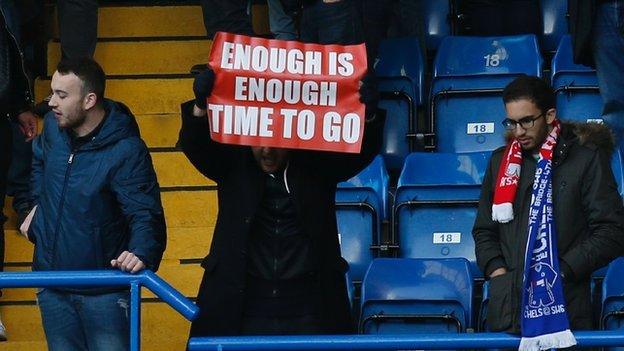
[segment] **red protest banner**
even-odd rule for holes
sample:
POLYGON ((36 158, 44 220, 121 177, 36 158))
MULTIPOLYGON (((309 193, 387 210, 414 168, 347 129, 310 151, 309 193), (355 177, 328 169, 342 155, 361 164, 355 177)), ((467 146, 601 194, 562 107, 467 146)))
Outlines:
POLYGON ((210 65, 216 76, 213 92, 207 100, 208 115, 212 139, 222 143, 244 145, 359 153, 364 129, 364 105, 359 102, 359 82, 365 73, 367 65, 364 44, 350 46, 307 44, 291 41, 272 40, 220 32, 216 35, 210 57, 210 65))

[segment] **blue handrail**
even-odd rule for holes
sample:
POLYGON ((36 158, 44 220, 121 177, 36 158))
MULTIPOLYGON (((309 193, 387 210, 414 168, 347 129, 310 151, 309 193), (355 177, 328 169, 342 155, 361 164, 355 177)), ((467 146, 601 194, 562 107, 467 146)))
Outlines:
POLYGON ((140 288, 144 286, 150 290, 157 296, 189 320, 193 320, 199 312, 199 308, 191 301, 150 270, 145 270, 135 274, 124 273, 116 270, 106 270, 102 271, 48 271, 26 272, 0 272, 0 288, 63 287, 129 286, 131 291, 130 326, 130 350, 136 351, 140 350, 140 288))
MULTIPOLYGON (((520 341, 520 336, 503 333, 463 333, 459 334, 422 334, 400 335, 347 335, 325 336, 321 335, 297 336, 256 336, 234 337, 200 337, 190 339, 188 351, 261 351, 265 350, 278 351, 315 350, 369 350, 388 351, 412 349, 482 349, 505 348, 518 348, 520 341)), ((620 346, 624 345, 624 331, 580 331, 574 333, 580 347, 595 347, 620 346)))

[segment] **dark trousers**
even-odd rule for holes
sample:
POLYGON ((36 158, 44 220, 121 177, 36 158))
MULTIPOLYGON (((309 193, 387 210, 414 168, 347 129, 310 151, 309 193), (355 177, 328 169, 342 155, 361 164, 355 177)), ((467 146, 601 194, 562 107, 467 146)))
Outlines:
POLYGON ((344 0, 334 3, 325 3, 321 0, 316 0, 311 3, 304 5, 300 27, 300 40, 307 43, 330 44, 340 44, 344 45, 357 44, 364 42, 364 37, 361 18, 357 6, 359 5, 353 0, 344 0))
POLYGON ((29 185, 30 181, 32 156, 32 142, 26 142, 25 137, 20 128, 18 123, 11 123, 13 140, 12 144, 11 159, 12 161, 8 171, 7 180, 7 185, 6 194, 13 197, 12 206, 15 212, 22 215, 31 208, 30 193, 30 189, 29 185))
POLYGON ((248 0, 200 0, 202 8, 203 18, 208 38, 213 38, 216 32, 220 31, 253 36, 254 34, 250 16, 248 14, 248 0))
POLYGON ((97 39, 98 11, 98 0, 58 0, 57 4, 57 8, 61 47, 63 59, 64 58, 93 57, 95 50, 97 39))
POLYGON ((540 17, 539 0, 464 0, 459 2, 459 10, 462 15, 463 21, 459 23, 459 28, 460 34, 482 36, 496 36, 534 33, 539 34, 542 29, 540 17))
POLYGON ((304 335, 323 334, 323 329, 319 317, 315 315, 305 315, 301 316, 286 316, 272 317, 244 316, 241 335, 304 335))
POLYGON ((0 116, 0 271, 2 271, 4 266, 4 252, 5 248, 4 237, 4 231, 3 229, 6 218, 3 212, 4 200, 6 191, 7 177, 11 156, 11 146, 12 140, 10 122, 4 116, 0 116))

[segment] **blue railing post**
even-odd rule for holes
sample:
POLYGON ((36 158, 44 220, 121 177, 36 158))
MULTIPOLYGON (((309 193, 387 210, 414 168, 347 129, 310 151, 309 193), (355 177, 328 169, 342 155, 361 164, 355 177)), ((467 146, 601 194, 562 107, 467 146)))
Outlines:
POLYGON ((140 329, 141 311, 140 307, 141 299, 141 287, 138 281, 135 281, 130 284, 131 299, 130 310, 130 351, 140 351, 140 329))

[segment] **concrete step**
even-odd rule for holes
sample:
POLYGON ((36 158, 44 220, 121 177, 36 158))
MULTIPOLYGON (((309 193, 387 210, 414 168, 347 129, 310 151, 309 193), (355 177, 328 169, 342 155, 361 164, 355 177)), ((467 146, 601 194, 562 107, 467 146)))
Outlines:
POLYGON ((215 186, 214 182, 208 179, 198 172, 182 152, 177 151, 175 152, 151 152, 153 162, 157 175, 159 183, 161 187, 199 186, 215 186))
MULTIPOLYGON (((96 61, 100 63, 107 75, 144 75, 167 74, 188 74, 192 65, 208 62, 211 45, 211 41, 206 39, 178 39, 180 40, 144 41, 102 41, 97 43, 95 54, 96 61)), ((50 42, 48 46, 47 75, 52 76, 61 57, 60 42, 50 42)))
MULTIPOLYGON (((142 350, 183 350, 187 341, 190 323, 169 306, 161 302, 143 302, 142 309, 141 331, 142 335, 142 350)), ((3 345, 20 344, 24 347, 30 345, 37 347, 45 340, 39 309, 34 303, 19 305, 6 305, 0 306, 0 313, 7 329, 10 342, 5 344, 0 344, 0 350, 5 350, 3 345)), ((16 350, 29 350, 31 349, 17 348, 16 350)))
MULTIPOLYGON (((192 82, 192 78, 174 78, 161 77, 157 78, 134 78, 130 79, 112 78, 106 81, 105 97, 125 103, 135 115, 151 115, 174 114, 180 115, 180 103, 193 99, 192 82)), ((50 79, 37 79, 35 83, 35 91, 36 101, 40 101, 50 94, 50 79)))
MULTIPOLYGON (((167 282, 184 295, 191 298, 195 298, 204 269, 197 263, 189 263, 181 264, 179 259, 173 260, 163 260, 157 272, 158 276, 167 282)), ((37 288, 8 288, 3 290, 3 294, 0 298, 1 305, 8 305, 20 303, 32 302, 36 300, 36 294, 37 288)), ((7 272, 29 272, 31 267, 15 267, 9 266, 5 268, 7 272)), ((142 293, 142 297, 152 299, 157 297, 149 290, 144 288, 142 293)), ((207 254, 207 250, 199 256, 193 258, 194 262, 207 254)))
MULTIPOLYGON (((153 6, 109 6, 100 6, 98 22, 98 38, 158 37, 174 37, 205 36, 206 32, 204 27, 201 7, 197 5, 153 6)), ((257 4, 252 7, 252 15, 254 31, 258 34, 263 35, 269 34, 268 9, 267 4, 257 4)), ((53 15, 53 37, 58 38, 58 26, 56 22, 56 15, 53 15)))
POLYGON ((44 341, 12 341, 10 333, 9 331, 9 340, 5 342, 0 343, 0 350, 5 351, 47 351, 47 343, 44 341))
MULTIPOLYGON (((214 227, 169 227, 167 230, 167 246, 162 259, 171 260, 175 260, 204 257, 208 252, 214 231, 214 227)), ((5 261, 8 265, 7 270, 12 270, 14 266, 25 264, 30 264, 32 261, 34 246, 19 234, 17 230, 13 229, 5 229, 5 261)))
MULTIPOLYGON (((214 228, 216 221, 217 209, 218 205, 217 200, 217 192, 214 190, 198 190, 168 191, 168 189, 164 189, 161 194, 167 225, 168 228, 214 228)), ((13 231, 16 226, 16 217, 8 205, 5 208, 5 213, 9 218, 4 227, 13 231)), ((27 245, 27 243, 20 243, 17 245, 27 245)))
POLYGON ((178 139, 179 131, 181 127, 181 123, 180 112, 176 114, 168 114, 138 115, 136 117, 141 132, 141 136, 148 146, 149 147, 175 147, 178 139))

